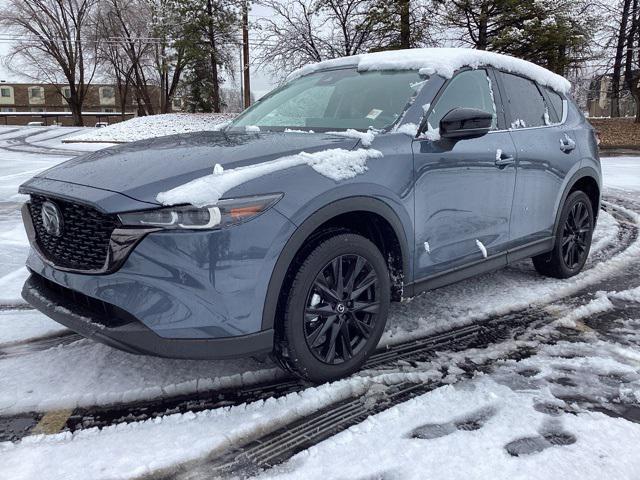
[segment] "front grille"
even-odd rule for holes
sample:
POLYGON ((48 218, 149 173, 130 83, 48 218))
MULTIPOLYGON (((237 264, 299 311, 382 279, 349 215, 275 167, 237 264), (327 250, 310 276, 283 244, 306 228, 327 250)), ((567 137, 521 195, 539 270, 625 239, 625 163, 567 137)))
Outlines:
POLYGON ((111 234, 118 224, 117 216, 102 213, 95 209, 87 206, 54 198, 50 199, 39 195, 31 195, 30 212, 36 234, 36 240, 40 249, 45 256, 57 266, 79 270, 98 270, 104 267, 107 257, 111 234), (48 233, 44 227, 42 217, 42 204, 48 200, 53 202, 61 212, 63 219, 61 235, 57 237, 48 233))

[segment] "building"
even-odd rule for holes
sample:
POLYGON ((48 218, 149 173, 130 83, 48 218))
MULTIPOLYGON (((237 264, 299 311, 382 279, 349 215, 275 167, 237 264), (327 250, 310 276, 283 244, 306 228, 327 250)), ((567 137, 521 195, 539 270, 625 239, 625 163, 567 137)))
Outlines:
MULTIPOLYGON (((73 125, 72 114, 65 97, 69 95, 69 87, 64 85, 57 86, 49 84, 8 82, 0 80, 0 125, 25 125, 30 122, 42 122, 46 125, 54 124, 65 125, 73 125)), ((137 101, 132 95, 126 101, 127 109, 122 116, 118 89, 114 86, 109 84, 93 84, 89 86, 83 109, 83 115, 86 125, 101 122, 115 123, 135 116, 137 111, 137 101)), ((159 110, 159 92, 156 87, 152 92, 152 100, 159 110)), ((179 104, 176 101, 174 107, 179 104)))
MULTIPOLYGON (((611 113, 611 95, 612 91, 611 84, 611 74, 598 76, 592 79, 590 83, 587 101, 587 112, 590 117, 609 117, 611 113)), ((633 117, 636 113, 636 106, 632 96, 624 87, 620 94, 619 104, 621 117, 633 117)), ((624 76, 621 80, 621 86, 624 86, 624 76)))

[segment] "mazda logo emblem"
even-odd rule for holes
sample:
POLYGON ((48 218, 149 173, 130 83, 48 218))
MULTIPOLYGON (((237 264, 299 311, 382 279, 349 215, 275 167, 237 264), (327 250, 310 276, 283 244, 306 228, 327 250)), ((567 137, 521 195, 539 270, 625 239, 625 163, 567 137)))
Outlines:
POLYGON ((42 204, 41 216, 44 228, 47 233, 58 238, 62 233, 63 223, 63 217, 58 207, 52 202, 47 201, 42 204))

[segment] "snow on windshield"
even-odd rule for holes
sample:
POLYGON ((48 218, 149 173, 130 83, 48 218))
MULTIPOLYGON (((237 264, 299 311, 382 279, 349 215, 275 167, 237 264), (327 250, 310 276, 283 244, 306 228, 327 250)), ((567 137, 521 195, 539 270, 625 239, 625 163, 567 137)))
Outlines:
POLYGON ((418 93, 422 78, 417 71, 383 72, 371 72, 359 73, 354 69, 342 69, 334 71, 320 72, 292 81, 255 104, 239 116, 231 125, 231 129, 244 130, 258 127, 263 130, 312 129, 319 131, 383 129, 395 123, 418 93))
POLYGON ((450 79, 457 70, 464 67, 477 68, 481 66, 493 66, 510 72, 524 75, 539 83, 562 93, 567 93, 571 86, 570 82, 563 77, 530 62, 501 54, 464 48, 426 48, 418 49, 377 52, 329 60, 305 66, 291 73, 287 80, 291 80, 323 69, 347 66, 356 66, 359 71, 406 70, 418 70, 423 74, 437 74, 450 79))

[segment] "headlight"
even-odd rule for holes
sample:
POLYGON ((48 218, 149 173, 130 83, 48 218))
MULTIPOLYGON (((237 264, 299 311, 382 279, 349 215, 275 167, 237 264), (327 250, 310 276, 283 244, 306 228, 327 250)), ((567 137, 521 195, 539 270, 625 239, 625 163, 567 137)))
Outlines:
POLYGON ((155 227, 169 229, 207 229, 218 228, 248 221, 257 216, 275 204, 282 198, 283 194, 264 195, 221 200, 214 206, 200 208, 192 206, 178 206, 138 212, 122 213, 117 215, 123 226, 140 227, 155 227))

